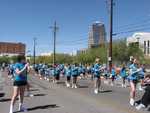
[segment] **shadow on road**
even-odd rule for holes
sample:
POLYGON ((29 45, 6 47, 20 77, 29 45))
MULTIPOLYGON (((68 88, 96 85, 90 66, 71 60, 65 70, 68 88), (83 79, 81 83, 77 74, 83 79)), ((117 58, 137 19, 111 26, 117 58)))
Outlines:
MULTIPOLYGON (((2 98, 1 100, 0 98, 0 102, 6 102, 11 101, 11 98, 2 98)), ((15 100, 20 100, 18 98, 15 100)))
POLYGON ((80 88, 90 88, 87 86, 77 86, 80 88))
POLYGON ((111 90, 103 90, 105 91, 100 91, 100 93, 109 93, 113 91, 111 90))
POLYGON ((65 82, 57 82, 57 84, 65 84, 65 82))
MULTIPOLYGON (((0 102, 6 102, 11 101, 11 98, 2 98, 1 100, 0 98, 0 102)), ((37 95, 37 97, 42 96, 46 96, 46 94, 34 94, 35 98, 37 95)), ((18 99, 19 98, 15 99, 18 100, 18 99)), ((0 96, 1 98, 1 93, 0 96)), ((5 95, 4 93, 3 96, 5 95)))
POLYGON ((5 98, 7 99, 4 98, 2 99, 0 99, 0 102, 7 102, 12 100, 9 98, 5 98))
POLYGON ((51 104, 51 105, 38 106, 32 108, 28 108, 28 111, 31 111, 39 109, 47 109, 52 108, 56 108, 60 107, 55 104, 51 104))
POLYGON ((38 97, 39 96, 46 96, 46 94, 35 94, 33 95, 38 97))
POLYGON ((0 97, 4 97, 5 95, 5 93, 0 93, 0 97))
MULTIPOLYGON (((26 109, 29 111, 32 111, 40 109, 47 109, 52 108, 56 108, 60 107, 55 104, 50 104, 52 105, 48 105, 38 106, 26 109)), ((17 112, 13 112, 15 113, 19 113, 21 111, 15 111, 17 112)))
POLYGON ((39 89, 30 89, 30 91, 39 91, 39 89))

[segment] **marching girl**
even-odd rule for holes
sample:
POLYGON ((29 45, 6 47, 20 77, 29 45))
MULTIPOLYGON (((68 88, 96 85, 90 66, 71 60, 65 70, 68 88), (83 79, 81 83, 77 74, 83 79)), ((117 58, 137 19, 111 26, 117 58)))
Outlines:
POLYGON ((80 74, 81 78, 85 78, 86 72, 86 67, 85 69, 84 65, 80 64, 79 67, 79 76, 80 74))
POLYGON ((129 66, 130 70, 129 69, 129 74, 128 78, 130 83, 130 105, 133 106, 134 106, 135 102, 136 87, 138 80, 138 73, 139 73, 141 69, 138 68, 137 61, 138 60, 134 59, 132 64, 129 66))
POLYGON ((94 78, 94 65, 92 64, 90 68, 91 74, 91 79, 93 82, 94 78))
POLYGON ((72 80, 72 88, 77 88, 77 78, 79 75, 79 71, 78 64, 76 62, 74 66, 73 65, 71 70, 72 80))
POLYGON ((97 94, 98 94, 101 84, 101 70, 100 59, 98 58, 96 58, 94 66, 94 84, 95 88, 94 93, 97 94))
POLYGON ((111 86, 114 86, 115 79, 116 75, 116 71, 114 66, 112 66, 111 73, 111 77, 112 83, 111 81, 111 86))
POLYGON ((125 64, 123 64, 121 69, 120 74, 122 78, 122 87, 126 88, 124 87, 126 87, 126 82, 125 81, 127 77, 126 69, 125 64))
POLYGON ((69 87, 70 87, 71 75, 71 67, 69 63, 65 68, 65 74, 67 79, 66 80, 66 86, 69 87))
POLYGON ((15 65, 14 72, 14 76, 13 91, 13 95, 11 99, 10 112, 8 113, 13 113, 13 109, 18 96, 19 96, 19 111, 27 111, 27 110, 24 106, 23 108, 24 94, 27 83, 27 71, 29 64, 30 63, 25 63, 25 57, 23 56, 18 56, 17 63, 15 65))
POLYGON ((52 70, 53 79, 53 83, 57 83, 59 81, 60 75, 60 71, 59 67, 55 65, 52 70))
POLYGON ((89 64, 86 66, 86 72, 89 76, 91 73, 91 68, 89 64))

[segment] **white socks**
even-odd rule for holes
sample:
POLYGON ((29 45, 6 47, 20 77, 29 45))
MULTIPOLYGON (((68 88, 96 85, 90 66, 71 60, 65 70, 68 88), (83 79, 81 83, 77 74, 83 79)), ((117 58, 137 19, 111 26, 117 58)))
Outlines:
POLYGON ((19 103, 19 109, 18 110, 20 111, 22 107, 22 103, 19 103))
POLYGON ((94 91, 95 94, 98 94, 98 90, 97 87, 94 91))
POLYGON ((9 113, 13 113, 13 105, 11 103, 10 108, 10 109, 9 113))
POLYGON ((134 100, 133 98, 130 98, 130 105, 133 106, 134 106, 135 101, 134 100))
POLYGON ((140 103, 137 107, 136 105, 136 109, 139 110, 142 108, 145 108, 145 105, 141 104, 140 103))
MULTIPOLYGON (((19 109, 17 110, 25 112, 28 110, 25 108, 24 108, 22 103, 19 103, 19 109)), ((13 113, 13 105, 11 103, 10 108, 10 109, 9 113, 13 113)))
POLYGON ((24 108, 22 103, 19 103, 19 111, 21 111, 26 112, 27 110, 25 107, 24 108))

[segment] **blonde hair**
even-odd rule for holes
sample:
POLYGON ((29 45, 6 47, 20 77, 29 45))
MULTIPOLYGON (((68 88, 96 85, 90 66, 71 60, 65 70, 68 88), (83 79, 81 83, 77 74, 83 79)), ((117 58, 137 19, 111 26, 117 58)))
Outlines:
POLYGON ((95 62, 99 62, 100 60, 101 59, 97 58, 96 57, 95 62))

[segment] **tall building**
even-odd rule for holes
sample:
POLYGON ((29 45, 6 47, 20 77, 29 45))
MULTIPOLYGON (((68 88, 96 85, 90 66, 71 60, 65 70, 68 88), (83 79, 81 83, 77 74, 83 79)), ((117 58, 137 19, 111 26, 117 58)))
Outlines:
POLYGON ((150 56, 150 33, 146 32, 138 32, 136 33, 135 33, 130 37, 127 38, 127 45, 134 43, 137 43, 139 45, 139 49, 140 47, 146 56, 150 56))
POLYGON ((4 42, 0 42, 0 56, 12 56, 21 55, 25 55, 26 45, 22 43, 16 43, 4 42))
POLYGON ((106 37, 105 27, 104 24, 97 21, 98 22, 93 23, 90 27, 89 35, 88 46, 90 48, 98 47, 103 46, 105 45, 106 37))

